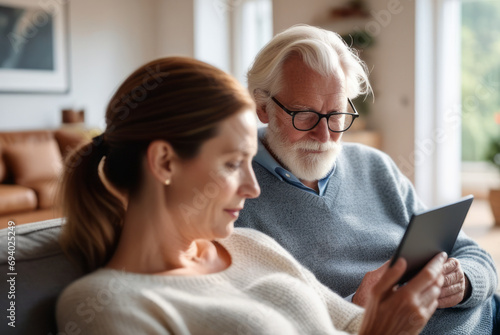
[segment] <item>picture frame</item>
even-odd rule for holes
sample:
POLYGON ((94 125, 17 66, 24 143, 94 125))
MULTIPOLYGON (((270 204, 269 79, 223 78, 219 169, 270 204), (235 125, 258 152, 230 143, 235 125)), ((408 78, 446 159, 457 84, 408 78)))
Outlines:
POLYGON ((0 93, 67 93, 69 89, 68 56, 67 23, 67 0, 53 0, 49 1, 29 0, 0 0, 0 93))

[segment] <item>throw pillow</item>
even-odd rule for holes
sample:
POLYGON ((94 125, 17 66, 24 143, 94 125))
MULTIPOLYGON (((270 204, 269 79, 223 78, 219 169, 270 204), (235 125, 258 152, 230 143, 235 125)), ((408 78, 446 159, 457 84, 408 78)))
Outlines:
POLYGON ((16 184, 25 185, 42 180, 58 179, 63 167, 61 154, 57 143, 54 139, 37 142, 12 143, 4 148, 4 156, 9 167, 12 172, 16 184))

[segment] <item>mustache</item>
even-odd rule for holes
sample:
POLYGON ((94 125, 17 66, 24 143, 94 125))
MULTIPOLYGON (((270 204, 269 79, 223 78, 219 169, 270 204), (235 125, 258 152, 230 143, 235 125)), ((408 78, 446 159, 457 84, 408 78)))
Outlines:
POLYGON ((330 141, 325 143, 320 143, 315 141, 309 140, 303 140, 292 144, 292 149, 301 150, 323 151, 329 151, 337 149, 340 145, 339 143, 330 141))

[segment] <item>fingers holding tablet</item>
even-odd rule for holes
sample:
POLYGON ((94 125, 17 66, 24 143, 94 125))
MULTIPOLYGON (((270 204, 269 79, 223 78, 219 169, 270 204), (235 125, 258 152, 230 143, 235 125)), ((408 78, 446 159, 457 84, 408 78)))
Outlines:
POLYGON ((370 291, 365 317, 363 330, 369 329, 368 334, 378 334, 375 330, 384 328, 384 334, 393 333, 419 334, 438 306, 438 300, 444 280, 443 271, 443 266, 446 260, 446 253, 441 253, 436 256, 420 271, 418 275, 403 286, 396 285, 406 269, 407 263, 403 258, 397 259, 392 267, 385 267, 385 271, 379 281, 370 291), (374 329, 369 328, 372 323, 376 323, 374 329))
POLYGON ((471 290, 469 282, 461 267, 459 260, 453 258, 449 258, 443 268, 444 282, 439 299, 439 303, 438 308, 444 308, 453 307, 469 297, 471 290))
MULTIPOLYGON (((444 283, 444 277, 443 272, 444 266, 448 258, 446 252, 441 252, 429 261, 425 267, 412 279, 404 286, 407 287, 411 290, 418 291, 423 291, 437 284, 441 288, 444 283)), ((440 295, 440 291, 438 295, 440 295)))
MULTIPOLYGON (((469 195, 453 203, 414 214, 411 219, 391 263, 391 266, 399 257, 403 257, 407 261, 408 265, 405 275, 400 279, 399 284, 403 284, 412 278, 437 254, 442 251, 451 253, 456 240, 471 204, 473 200, 473 196, 469 195)), ((452 268, 453 264, 451 262, 447 268, 452 268)))
POLYGON ((404 292, 405 297, 414 304, 416 309, 415 318, 419 318, 423 321, 427 322, 438 306, 441 289, 444 283, 443 267, 448 256, 444 252, 437 255, 412 279, 405 285, 399 288, 398 291, 404 292))

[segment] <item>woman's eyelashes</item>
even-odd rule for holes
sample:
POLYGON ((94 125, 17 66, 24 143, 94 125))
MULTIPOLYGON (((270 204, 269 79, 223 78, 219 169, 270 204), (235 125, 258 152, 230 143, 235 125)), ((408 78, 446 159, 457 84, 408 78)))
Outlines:
POLYGON ((241 160, 237 160, 239 161, 230 161, 225 163, 225 165, 226 169, 230 171, 234 171, 238 169, 242 164, 243 161, 241 160))

